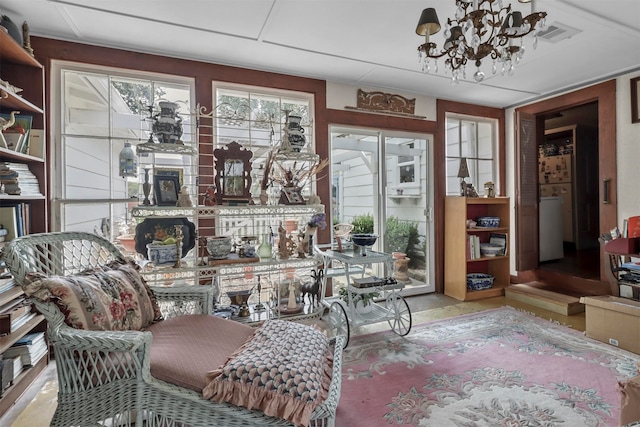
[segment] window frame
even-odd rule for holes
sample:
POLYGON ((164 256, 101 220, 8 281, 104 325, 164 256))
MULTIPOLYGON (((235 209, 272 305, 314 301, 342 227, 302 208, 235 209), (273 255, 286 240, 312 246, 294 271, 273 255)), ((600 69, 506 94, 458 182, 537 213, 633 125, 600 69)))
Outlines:
MULTIPOLYGON (((64 206, 108 206, 110 223, 105 227, 104 220, 100 227, 103 233, 106 229, 110 233, 107 237, 112 239, 119 232, 115 228, 116 223, 122 220, 130 220, 129 213, 131 203, 133 199, 108 197, 99 199, 67 198, 65 188, 66 184, 63 141, 69 136, 74 137, 87 137, 87 135, 63 134, 64 125, 62 114, 66 111, 63 90, 63 73, 68 71, 81 73, 94 74, 110 78, 140 80, 146 80, 155 84, 178 85, 188 87, 190 98, 189 113, 195 110, 195 79, 191 77, 172 75, 134 70, 125 68, 102 66, 61 60, 52 60, 50 77, 52 106, 58 104, 58 108, 52 108, 51 133, 53 140, 51 144, 52 166, 52 172, 49 177, 51 192, 51 231, 64 231, 64 206), (124 210, 125 218, 114 218, 114 207, 119 204, 125 204, 124 210)), ((112 153, 114 141, 132 140, 132 138, 125 138, 112 134, 111 108, 109 105, 109 135, 99 137, 108 141, 112 153)), ((114 175, 113 159, 109 159, 109 181, 122 178, 117 176, 117 167, 114 175)), ((111 185, 108 193, 113 196, 111 185)), ((133 178, 134 186, 139 178, 133 178)), ((144 131, 141 126, 139 131, 144 131)))

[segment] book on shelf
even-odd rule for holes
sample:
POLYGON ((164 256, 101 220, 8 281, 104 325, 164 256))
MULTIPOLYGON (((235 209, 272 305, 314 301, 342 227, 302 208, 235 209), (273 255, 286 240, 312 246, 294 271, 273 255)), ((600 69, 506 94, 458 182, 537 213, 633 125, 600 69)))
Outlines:
POLYGON ((7 234, 5 238, 6 241, 10 241, 18 236, 18 222, 16 210, 14 206, 0 206, 0 223, 4 229, 7 229, 7 234))
POLYGON ((34 196, 42 196, 38 179, 31 171, 27 164, 14 162, 0 162, 0 182, 3 186, 5 193, 11 195, 34 196))
POLYGON ((47 354, 48 347, 44 336, 44 332, 37 332, 35 333, 27 334, 17 342, 7 349, 3 354, 6 357, 11 357, 20 356, 23 366, 30 366, 36 364, 43 356, 47 354))
POLYGON ((477 259, 481 257, 480 248, 480 240, 479 236, 475 235, 467 235, 467 260, 472 260, 477 259))
POLYGON ((500 246, 502 249, 497 255, 507 256, 508 237, 507 233, 491 233, 489 239, 489 243, 500 246))
POLYGON ((22 357, 19 355, 11 357, 11 358, 7 357, 7 359, 11 360, 13 365, 13 379, 15 380, 23 370, 24 367, 22 361, 22 357))
POLYGON ((36 157, 44 159, 45 156, 44 151, 45 147, 44 140, 45 136, 44 129, 31 129, 27 149, 28 150, 26 154, 36 157))
POLYGON ((8 276, 10 277, 0 277, 0 294, 9 290, 15 287, 16 286, 12 276, 8 276))

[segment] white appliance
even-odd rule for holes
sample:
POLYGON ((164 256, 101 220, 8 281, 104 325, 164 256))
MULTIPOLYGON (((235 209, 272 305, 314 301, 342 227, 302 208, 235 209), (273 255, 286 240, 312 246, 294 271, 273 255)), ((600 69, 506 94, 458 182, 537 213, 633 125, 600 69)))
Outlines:
POLYGON ((575 242, 574 229, 574 212, 573 207, 572 154, 564 154, 566 155, 547 156, 549 157, 541 156, 539 159, 539 173, 540 197, 562 197, 562 204, 563 240, 566 242, 575 242))
POLYGON ((563 258, 563 223, 562 219, 563 215, 563 201, 562 197, 541 197, 539 207, 539 262, 563 258))

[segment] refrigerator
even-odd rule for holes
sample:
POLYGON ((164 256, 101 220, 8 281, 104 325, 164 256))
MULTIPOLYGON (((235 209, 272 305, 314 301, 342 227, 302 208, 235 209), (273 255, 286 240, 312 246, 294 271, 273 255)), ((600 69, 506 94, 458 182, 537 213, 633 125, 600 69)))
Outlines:
POLYGON ((562 206, 563 202, 561 197, 541 197, 539 208, 539 262, 564 258, 563 247, 563 233, 562 206))
POLYGON ((563 241, 568 242, 574 242, 574 223, 573 200, 572 163, 572 154, 564 154, 566 155, 548 156, 539 156, 539 173, 540 195, 541 199, 547 197, 559 197, 561 200, 561 214, 562 232, 563 241))

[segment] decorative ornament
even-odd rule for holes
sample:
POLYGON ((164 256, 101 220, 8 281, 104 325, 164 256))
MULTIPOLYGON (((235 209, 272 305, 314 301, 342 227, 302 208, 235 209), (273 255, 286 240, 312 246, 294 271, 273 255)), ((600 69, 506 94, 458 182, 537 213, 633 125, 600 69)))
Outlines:
POLYGON ((119 154, 119 175, 124 178, 125 177, 133 177, 137 176, 137 158, 129 142, 125 142, 124 147, 119 154))

